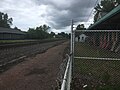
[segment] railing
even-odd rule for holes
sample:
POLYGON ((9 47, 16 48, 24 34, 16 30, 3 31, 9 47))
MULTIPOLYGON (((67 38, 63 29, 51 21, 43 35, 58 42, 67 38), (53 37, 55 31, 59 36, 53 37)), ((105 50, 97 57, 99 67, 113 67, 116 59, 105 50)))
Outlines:
POLYGON ((61 87, 61 90, 70 90, 71 77, 72 73, 72 61, 69 55, 68 56, 68 60, 65 72, 63 80, 61 87))
POLYGON ((62 84, 61 86, 61 90, 70 90, 70 86, 73 72, 74 64, 74 41, 75 37, 74 39, 75 35, 75 34, 73 30, 73 21, 72 19, 71 29, 71 33, 70 46, 70 57, 68 54, 68 60, 65 72, 62 84))

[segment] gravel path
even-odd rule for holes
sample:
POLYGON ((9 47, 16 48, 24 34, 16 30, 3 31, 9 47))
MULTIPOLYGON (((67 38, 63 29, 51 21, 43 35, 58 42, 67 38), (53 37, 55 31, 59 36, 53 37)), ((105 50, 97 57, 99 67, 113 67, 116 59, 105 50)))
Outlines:
POLYGON ((63 54, 65 49, 68 45, 68 42, 66 42, 58 46, 56 46, 47 50, 46 52, 41 54, 37 54, 37 55, 33 57, 25 58, 25 61, 20 63, 17 65, 13 67, 5 72, 3 72, 0 76, 0 90, 53 90, 52 87, 56 85, 56 83, 55 81, 57 77, 57 73, 59 72, 59 67, 63 60, 63 54))

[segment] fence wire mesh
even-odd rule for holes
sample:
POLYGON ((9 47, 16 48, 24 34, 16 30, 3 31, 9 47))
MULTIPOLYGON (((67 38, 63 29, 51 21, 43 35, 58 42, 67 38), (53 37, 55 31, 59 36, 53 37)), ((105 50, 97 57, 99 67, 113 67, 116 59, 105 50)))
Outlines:
POLYGON ((80 33, 82 32, 77 33, 76 31, 75 36, 75 42, 74 49, 75 47, 74 60, 74 73, 73 80, 71 86, 71 90, 120 90, 120 53, 120 42, 119 44, 120 38, 120 32, 110 32, 107 31, 103 32, 88 32, 80 33), (92 58, 98 58, 96 59, 90 59, 92 58), (83 57, 85 58, 82 58, 83 57))

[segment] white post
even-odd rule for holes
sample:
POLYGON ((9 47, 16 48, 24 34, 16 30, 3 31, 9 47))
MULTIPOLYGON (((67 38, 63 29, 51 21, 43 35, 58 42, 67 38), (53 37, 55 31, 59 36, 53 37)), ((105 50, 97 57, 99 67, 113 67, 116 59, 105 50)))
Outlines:
POLYGON ((72 73, 73 75, 74 67, 74 36, 73 25, 73 21, 72 19, 71 26, 71 57, 72 69, 72 73))

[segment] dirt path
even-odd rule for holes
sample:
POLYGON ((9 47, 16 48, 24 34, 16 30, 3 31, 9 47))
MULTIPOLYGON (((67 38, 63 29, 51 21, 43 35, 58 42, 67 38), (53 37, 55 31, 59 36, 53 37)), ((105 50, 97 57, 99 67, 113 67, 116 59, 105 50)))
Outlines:
POLYGON ((64 48, 65 50, 66 46, 67 48, 68 42, 66 42, 58 46, 54 47, 50 49, 46 52, 42 54, 39 54, 34 57, 26 58, 25 61, 13 67, 7 71, 1 74, 0 77, 0 90, 52 90, 52 85, 54 86, 56 84, 55 81, 57 76, 58 70, 59 72, 59 67, 63 59, 64 48))

